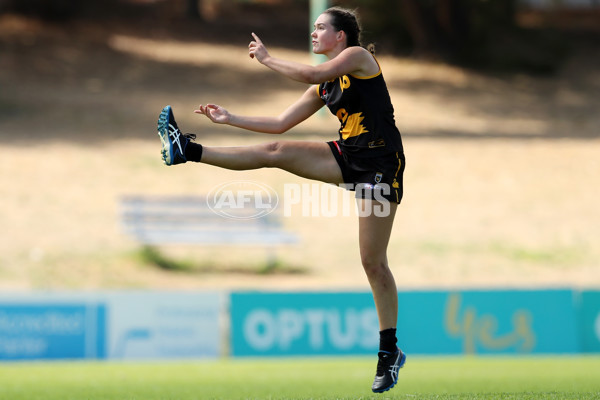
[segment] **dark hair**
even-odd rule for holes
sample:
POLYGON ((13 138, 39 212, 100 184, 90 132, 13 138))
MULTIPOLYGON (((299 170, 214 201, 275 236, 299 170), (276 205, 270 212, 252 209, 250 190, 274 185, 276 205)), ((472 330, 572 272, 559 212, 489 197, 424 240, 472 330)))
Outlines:
MULTIPOLYGON (((355 11, 339 7, 331 7, 324 11, 324 14, 329 14, 331 17, 331 23, 336 31, 344 31, 347 39, 347 46, 361 46, 360 38, 361 28, 355 11)), ((375 54, 375 48, 374 44, 370 44, 366 47, 371 53, 375 54)))
POLYGON ((332 7, 324 11, 325 14, 329 14, 331 17, 331 23, 337 32, 344 31, 347 38, 347 46, 360 46, 360 32, 361 30, 356 15, 354 11, 338 7, 332 7))

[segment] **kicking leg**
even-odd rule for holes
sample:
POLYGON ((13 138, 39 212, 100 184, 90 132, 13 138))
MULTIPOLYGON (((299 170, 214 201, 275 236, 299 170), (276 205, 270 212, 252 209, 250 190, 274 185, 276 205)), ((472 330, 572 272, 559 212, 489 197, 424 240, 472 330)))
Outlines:
POLYGON ((329 145, 323 142, 284 141, 249 146, 237 147, 215 147, 203 146, 201 162, 212 165, 234 170, 247 170, 263 168, 278 168, 292 173, 299 176, 328 183, 338 184, 342 183, 342 176, 340 168, 331 152, 329 145))
POLYGON ((190 142, 196 135, 182 134, 175 121, 171 106, 166 106, 161 112, 158 122, 158 133, 163 146, 161 151, 163 160, 166 165, 174 165, 184 163, 188 161, 196 161, 233 170, 248 170, 268 167, 282 169, 299 176, 328 183, 337 184, 343 183, 341 170, 327 143, 319 142, 286 141, 239 147, 217 147, 203 146, 190 142))

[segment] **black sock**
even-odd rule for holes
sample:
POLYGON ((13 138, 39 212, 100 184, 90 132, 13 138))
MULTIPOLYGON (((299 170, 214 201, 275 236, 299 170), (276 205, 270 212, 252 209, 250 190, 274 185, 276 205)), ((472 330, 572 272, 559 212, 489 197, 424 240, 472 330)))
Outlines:
POLYGON ((380 331, 380 346, 379 351, 385 351, 391 353, 396 353, 397 347, 396 328, 391 328, 380 331))
POLYGON ((189 161, 200 162, 202 156, 203 148, 201 144, 196 143, 189 141, 191 142, 188 142, 186 147, 184 151, 186 160, 189 161))

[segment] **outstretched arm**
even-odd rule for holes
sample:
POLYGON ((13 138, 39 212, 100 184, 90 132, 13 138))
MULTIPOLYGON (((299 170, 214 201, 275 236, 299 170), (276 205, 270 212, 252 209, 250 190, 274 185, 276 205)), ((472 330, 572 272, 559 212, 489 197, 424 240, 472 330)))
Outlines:
POLYGON ((260 39, 256 34, 252 33, 255 40, 250 42, 249 47, 249 54, 251 58, 256 58, 259 62, 273 70, 282 74, 294 80, 311 84, 316 84, 328 81, 346 74, 373 75, 375 70, 379 69, 378 65, 371 54, 366 50, 361 47, 355 46, 346 48, 338 55, 332 59, 321 64, 314 66, 309 65, 273 57, 268 52, 266 48, 260 39))
POLYGON ((311 116, 323 106, 322 100, 317 96, 315 86, 311 86, 300 98, 277 117, 259 116, 243 116, 231 113, 224 108, 214 104, 200 105, 198 109, 193 112, 204 115, 214 123, 225 124, 257 132, 276 134, 280 134, 285 132, 311 116))

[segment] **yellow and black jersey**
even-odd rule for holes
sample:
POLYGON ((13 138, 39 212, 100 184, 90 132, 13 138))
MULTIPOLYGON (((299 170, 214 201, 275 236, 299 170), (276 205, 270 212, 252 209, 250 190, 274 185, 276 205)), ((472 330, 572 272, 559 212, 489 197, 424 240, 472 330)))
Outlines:
POLYGON ((341 125, 339 130, 340 138, 339 142, 343 151, 358 157, 373 157, 394 152, 403 153, 403 147, 400 133, 395 124, 394 111, 386 84, 380 68, 378 73, 372 76, 360 77, 349 74, 318 85, 318 94, 332 113, 338 117, 341 125))

